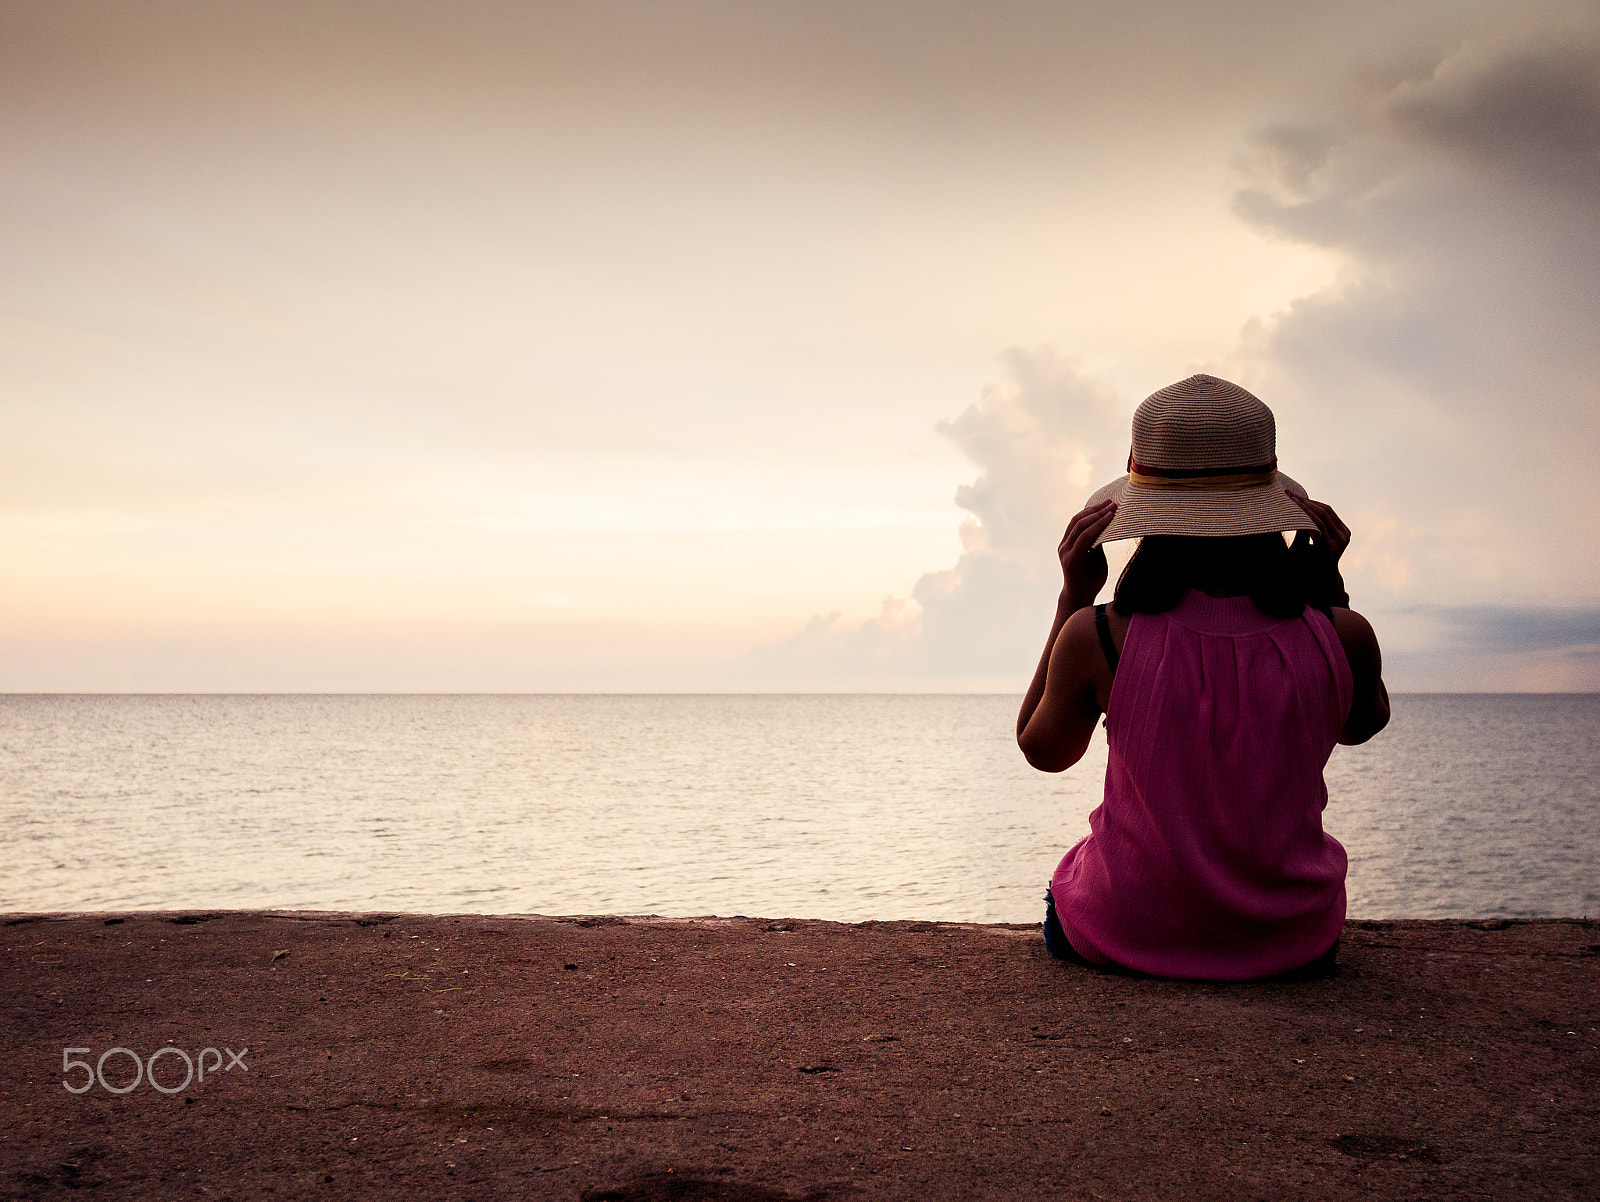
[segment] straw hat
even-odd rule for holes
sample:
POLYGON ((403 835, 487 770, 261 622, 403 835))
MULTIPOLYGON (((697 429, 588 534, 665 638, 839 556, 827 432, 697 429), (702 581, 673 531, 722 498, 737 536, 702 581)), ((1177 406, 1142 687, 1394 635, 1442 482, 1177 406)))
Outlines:
POLYGON ((1304 488, 1277 470, 1274 417, 1270 409, 1250 392, 1230 382, 1201 373, 1154 392, 1134 411, 1130 473, 1099 489, 1088 501, 1089 506, 1109 498, 1117 502, 1116 515, 1095 544, 1147 535, 1232 536, 1317 528, 1314 522, 1288 495, 1306 496, 1304 488))

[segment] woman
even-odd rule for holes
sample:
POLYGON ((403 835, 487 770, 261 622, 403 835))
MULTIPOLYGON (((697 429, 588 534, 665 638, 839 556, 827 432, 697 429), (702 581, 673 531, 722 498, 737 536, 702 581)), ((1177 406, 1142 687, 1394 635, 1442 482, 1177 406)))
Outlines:
POLYGON ((1345 911, 1345 852, 1320 826, 1327 795, 1322 772, 1335 743, 1364 743, 1390 718, 1378 644, 1369 624, 1349 608, 1336 563, 1350 537, 1337 515, 1276 470, 1274 419, 1266 405, 1237 385, 1200 374, 1155 393, 1134 414, 1129 474, 1100 490, 1072 520, 1058 550, 1065 580, 1053 626, 1018 720, 1018 743, 1032 766, 1056 773, 1079 761, 1103 712, 1109 749, 1104 801, 1090 817, 1091 833, 1064 856, 1047 893, 1046 944, 1055 957, 1167 977, 1233 980, 1332 970, 1345 911), (1109 607, 1092 605, 1108 574, 1102 542, 1141 536, 1109 607))

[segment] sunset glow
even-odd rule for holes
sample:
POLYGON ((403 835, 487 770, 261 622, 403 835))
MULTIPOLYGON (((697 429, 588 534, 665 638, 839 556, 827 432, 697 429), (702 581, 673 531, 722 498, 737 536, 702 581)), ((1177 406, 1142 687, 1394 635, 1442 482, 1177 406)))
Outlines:
POLYGON ((1236 377, 1276 408, 1283 465, 1351 522, 1350 591, 1384 636, 1396 689, 1600 689, 1600 506, 1591 487, 1600 403, 1599 229, 1600 38, 1587 5, 1345 3, 1288 19, 1279 4, 650 5, 35 3, 0 14, 0 354, 5 438, 0 450, 0 691, 741 691, 1019 689, 1049 618, 1054 538, 1086 494, 1120 470, 1131 409, 1146 393, 1196 369, 1236 377))

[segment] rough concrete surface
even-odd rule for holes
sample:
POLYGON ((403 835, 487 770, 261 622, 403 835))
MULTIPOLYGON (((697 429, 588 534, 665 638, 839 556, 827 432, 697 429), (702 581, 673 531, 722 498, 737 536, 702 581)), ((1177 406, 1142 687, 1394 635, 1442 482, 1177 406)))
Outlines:
POLYGON ((751 920, 233 913, 11 916, 3 932, 0 1191, 14 1197, 785 1199, 1106 1197, 1600 1197, 1600 923, 1575 921, 1350 923, 1340 976, 1299 984, 1216 985, 1106 976, 1046 959, 1036 927, 751 920), (164 1046, 205 1058, 205 1080, 184 1085, 185 1062, 175 1051, 135 1070, 164 1046))

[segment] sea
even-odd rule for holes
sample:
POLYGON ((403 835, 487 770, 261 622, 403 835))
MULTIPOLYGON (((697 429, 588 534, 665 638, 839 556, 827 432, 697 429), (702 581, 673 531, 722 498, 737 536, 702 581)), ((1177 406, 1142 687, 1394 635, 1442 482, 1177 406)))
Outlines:
MULTIPOLYGON (((1060 775, 1031 770, 1013 741, 1017 698, 992 695, 305 695, 0 695, 0 909, 8 912, 233 909, 780 917, 1037 923, 1044 886, 1062 853, 1085 834, 1102 790, 1106 753, 1102 734, 1079 765, 1060 775)), ((1351 917, 1463 918, 1600 915, 1600 695, 1397 695, 1390 727, 1365 746, 1337 748, 1328 767, 1325 827, 1348 848, 1351 917)))

